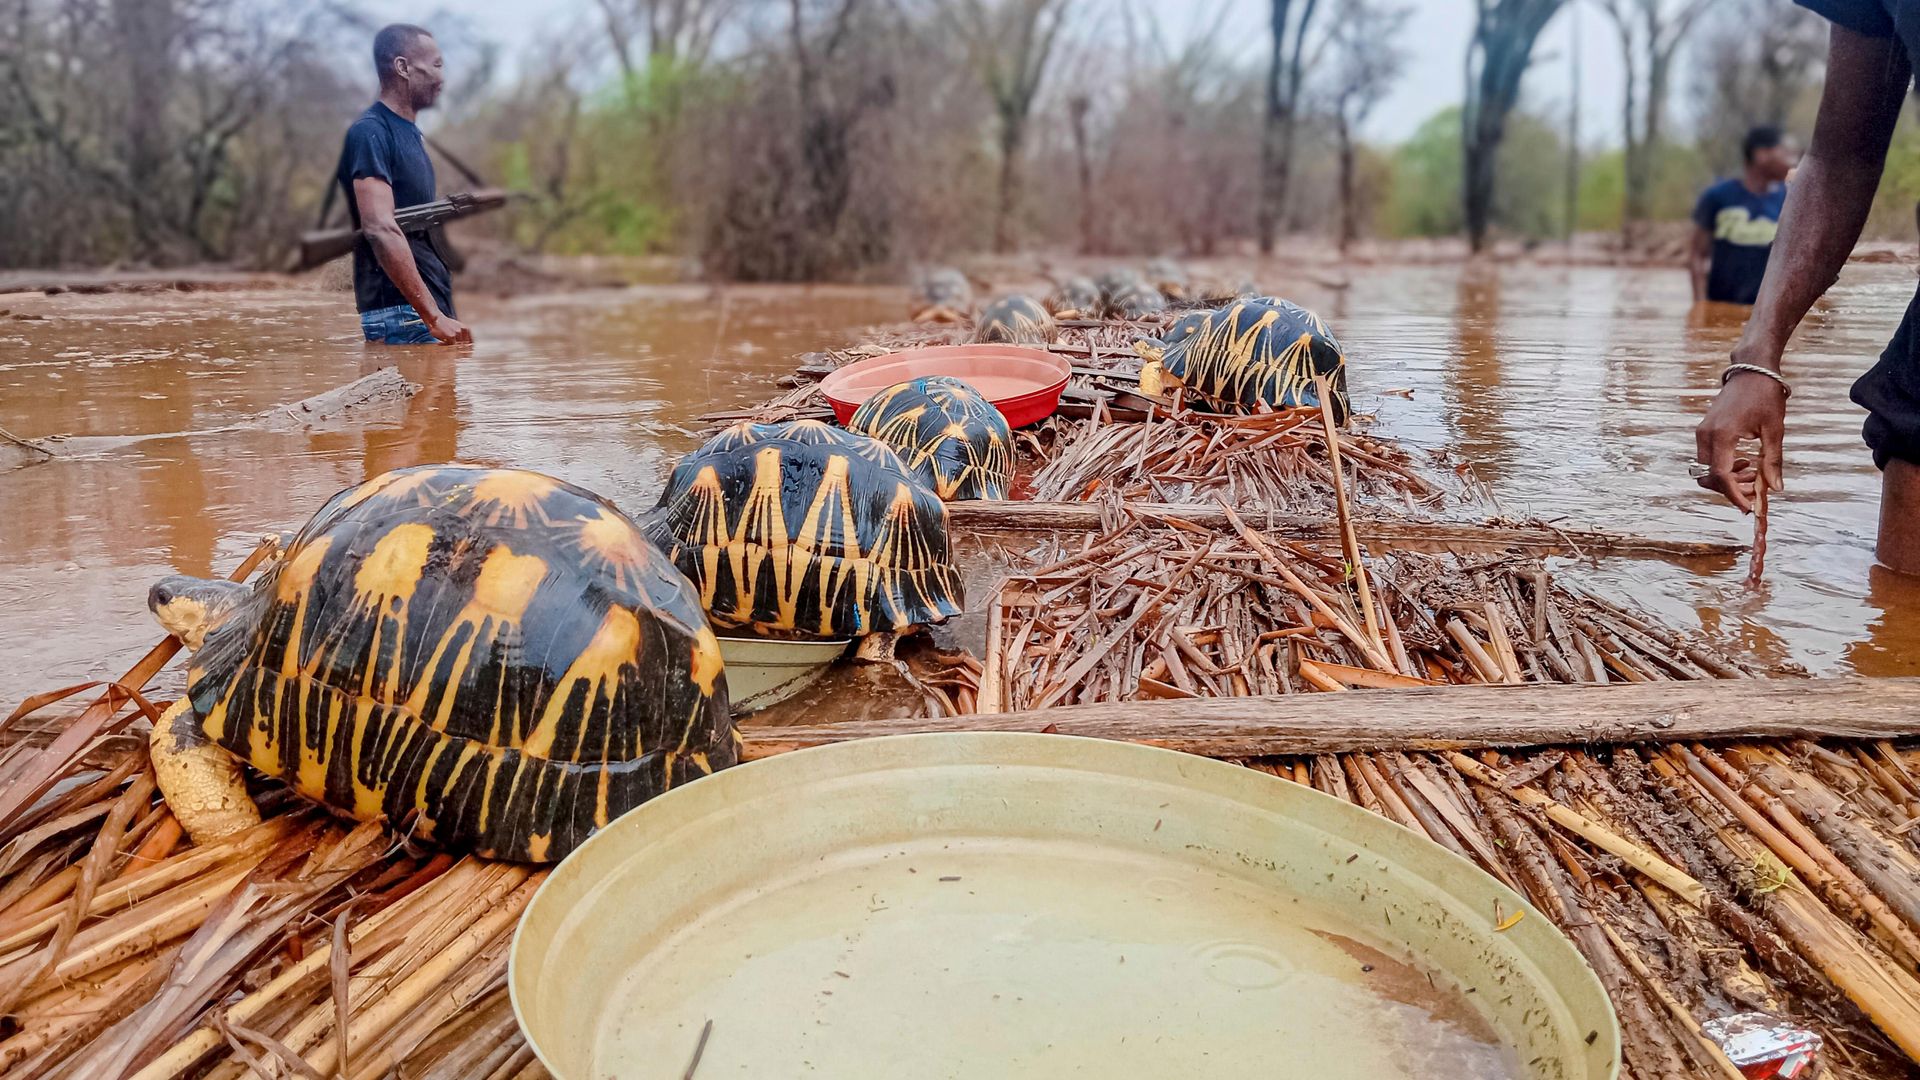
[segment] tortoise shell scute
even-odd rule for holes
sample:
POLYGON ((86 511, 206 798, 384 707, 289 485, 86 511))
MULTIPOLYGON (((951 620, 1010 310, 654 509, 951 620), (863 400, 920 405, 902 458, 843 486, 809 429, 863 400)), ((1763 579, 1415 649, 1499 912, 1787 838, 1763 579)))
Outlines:
POLYGON ((718 624, 832 637, 879 633, 946 619, 962 611, 962 583, 950 549, 945 508, 935 493, 917 482, 894 450, 877 440, 812 420, 777 424, 739 424, 724 431, 676 465, 658 505, 646 522, 647 533, 694 583, 710 617, 718 624))
POLYGON ((975 343, 1045 344, 1057 339, 1058 329, 1053 317, 1045 305, 1030 296, 1014 294, 997 299, 982 310, 973 337, 975 343))
POLYGON ((897 384, 872 396, 855 411, 848 428, 894 447, 914 478, 934 491, 944 501, 1005 498, 1012 482, 1015 456, 1012 433, 1003 415, 981 392, 962 380, 948 376, 932 376, 897 384))
POLYGON ((1226 411, 1249 412, 1259 408, 1319 407, 1315 375, 1327 378, 1335 420, 1343 423, 1349 414, 1345 360, 1341 346, 1317 315, 1292 303, 1268 297, 1240 300, 1204 315, 1196 326, 1191 315, 1176 323, 1162 359, 1165 370, 1203 402, 1226 411))

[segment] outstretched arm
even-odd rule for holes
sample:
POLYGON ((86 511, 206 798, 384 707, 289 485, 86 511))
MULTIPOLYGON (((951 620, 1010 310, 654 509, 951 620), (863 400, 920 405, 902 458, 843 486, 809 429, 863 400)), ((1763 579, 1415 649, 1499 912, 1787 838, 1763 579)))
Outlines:
POLYGON ((440 310, 419 273, 409 241, 395 219, 392 187, 386 182, 372 176, 353 180, 353 192, 360 217, 362 232, 368 239, 383 270, 423 320, 434 337, 443 344, 471 342, 471 334, 464 326, 440 310))
MULTIPOLYGON (((1779 372, 1785 345, 1808 309, 1835 281, 1864 225, 1912 74, 1899 39, 1870 37, 1836 25, 1831 30, 1827 80, 1809 148, 1790 189, 1756 304, 1730 360, 1779 372)), ((1696 431, 1698 459, 1711 467, 1699 484, 1722 493, 1741 511, 1751 510, 1757 480, 1780 490, 1786 394, 1778 382, 1748 371, 1729 377, 1696 431), (1740 440, 1758 437, 1763 453, 1759 470, 1735 455, 1740 440)))

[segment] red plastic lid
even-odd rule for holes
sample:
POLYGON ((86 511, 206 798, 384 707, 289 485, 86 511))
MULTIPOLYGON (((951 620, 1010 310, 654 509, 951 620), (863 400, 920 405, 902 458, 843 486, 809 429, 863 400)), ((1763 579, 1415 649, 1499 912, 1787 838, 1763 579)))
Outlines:
POLYGON ((864 400, 893 385, 924 377, 942 375, 961 379, 976 388, 999 409, 1011 428, 1039 422, 1054 412, 1071 373, 1071 365, 1065 358, 1044 350, 1002 344, 965 344, 914 349, 878 356, 840 368, 826 377, 821 385, 840 423, 845 424, 864 400))

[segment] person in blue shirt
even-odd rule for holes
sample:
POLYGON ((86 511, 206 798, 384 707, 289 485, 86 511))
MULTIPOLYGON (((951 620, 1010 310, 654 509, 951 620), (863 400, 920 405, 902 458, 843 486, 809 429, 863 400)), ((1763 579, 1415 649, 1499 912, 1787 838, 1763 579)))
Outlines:
POLYGON ((1778 127, 1762 126, 1751 129, 1743 141, 1744 168, 1741 175, 1718 181, 1703 192, 1693 213, 1695 227, 1689 260, 1694 300, 1749 305, 1757 298, 1786 195, 1786 180, 1797 160, 1797 147, 1778 127))
MULTIPOLYGON (((1920 0, 1797 0, 1832 23, 1823 94, 1809 146, 1786 199, 1775 246, 1752 311, 1722 377, 1722 386, 1696 431, 1695 477, 1745 512, 1751 509, 1760 487, 1779 491, 1783 485, 1783 438, 1790 387, 1782 357, 1792 333, 1816 300, 1837 280, 1866 222, 1920 54, 1920 0), (1757 461, 1743 455, 1739 445, 1750 438, 1761 444, 1757 461)), ((1920 325, 1920 296, 1915 297, 1880 360, 1853 384, 1851 398, 1868 411, 1862 434, 1883 476, 1877 554, 1891 571, 1920 576, 1920 325)))
POLYGON ((353 252, 354 292, 366 341, 395 345, 471 342, 470 331, 455 319, 450 273, 431 233, 404 233, 395 220, 394 210, 436 200, 434 168, 415 118, 436 102, 444 83, 442 54, 430 32, 418 26, 397 23, 381 29, 374 38, 373 54, 379 81, 379 97, 348 129, 336 174, 354 227, 361 231, 353 252))

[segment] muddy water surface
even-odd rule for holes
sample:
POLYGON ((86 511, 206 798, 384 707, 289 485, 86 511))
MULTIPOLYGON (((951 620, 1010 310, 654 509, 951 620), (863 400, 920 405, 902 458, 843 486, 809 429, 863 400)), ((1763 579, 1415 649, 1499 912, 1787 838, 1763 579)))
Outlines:
MULTIPOLYGON (((585 485, 636 511, 651 505, 674 458, 695 444, 699 414, 774 397, 796 353, 848 341, 865 326, 899 317, 905 300, 897 290, 730 289, 722 300, 701 288, 657 287, 462 303, 480 343, 468 354, 363 347, 348 296, 305 292, 0 296, 0 336, 0 425, 20 435, 116 435, 207 430, 327 389, 396 359, 422 393, 378 419, 329 432, 243 431, 153 440, 0 474, 0 702, 77 679, 117 675, 157 637, 143 604, 147 584, 173 568, 197 574, 233 566, 259 533, 299 525, 331 492, 392 467, 454 459, 537 468, 585 485)), ((1364 268, 1341 291, 1272 274, 1262 281, 1321 310, 1349 346, 1357 410, 1377 413, 1382 432, 1471 463, 1509 511, 1627 530, 1745 539, 1749 524, 1686 480, 1694 424, 1739 327, 1739 310, 1690 314, 1682 273, 1521 266, 1364 268)), ((1748 593, 1741 565, 1614 561, 1565 571, 1757 654, 1824 672, 1915 673, 1920 661, 1920 588, 1872 569, 1878 478, 1857 438, 1862 414, 1845 399, 1848 382, 1877 354, 1914 289, 1912 272, 1898 265, 1854 265, 1802 330, 1788 364, 1797 389, 1789 419, 1789 491, 1776 498, 1768 586, 1748 593)))
POLYGON ((7 297, 0 307, 45 319, 0 318, 0 425, 18 435, 112 435, 203 430, 227 425, 394 363, 423 389, 407 403, 334 431, 244 431, 145 441, 119 449, 0 473, 0 702, 84 678, 116 676, 158 638, 144 604, 147 585, 170 568, 196 574, 229 570, 265 532, 297 527, 334 491, 391 468, 451 460, 524 466, 580 483, 635 512, 651 506, 677 456, 698 444, 699 414, 775 397, 797 353, 845 343, 858 327, 902 317, 904 294, 883 290, 732 290, 723 302, 703 288, 653 287, 643 292, 591 292, 508 301, 462 298, 479 343, 470 351, 364 346, 349 295, 297 292, 7 297))

